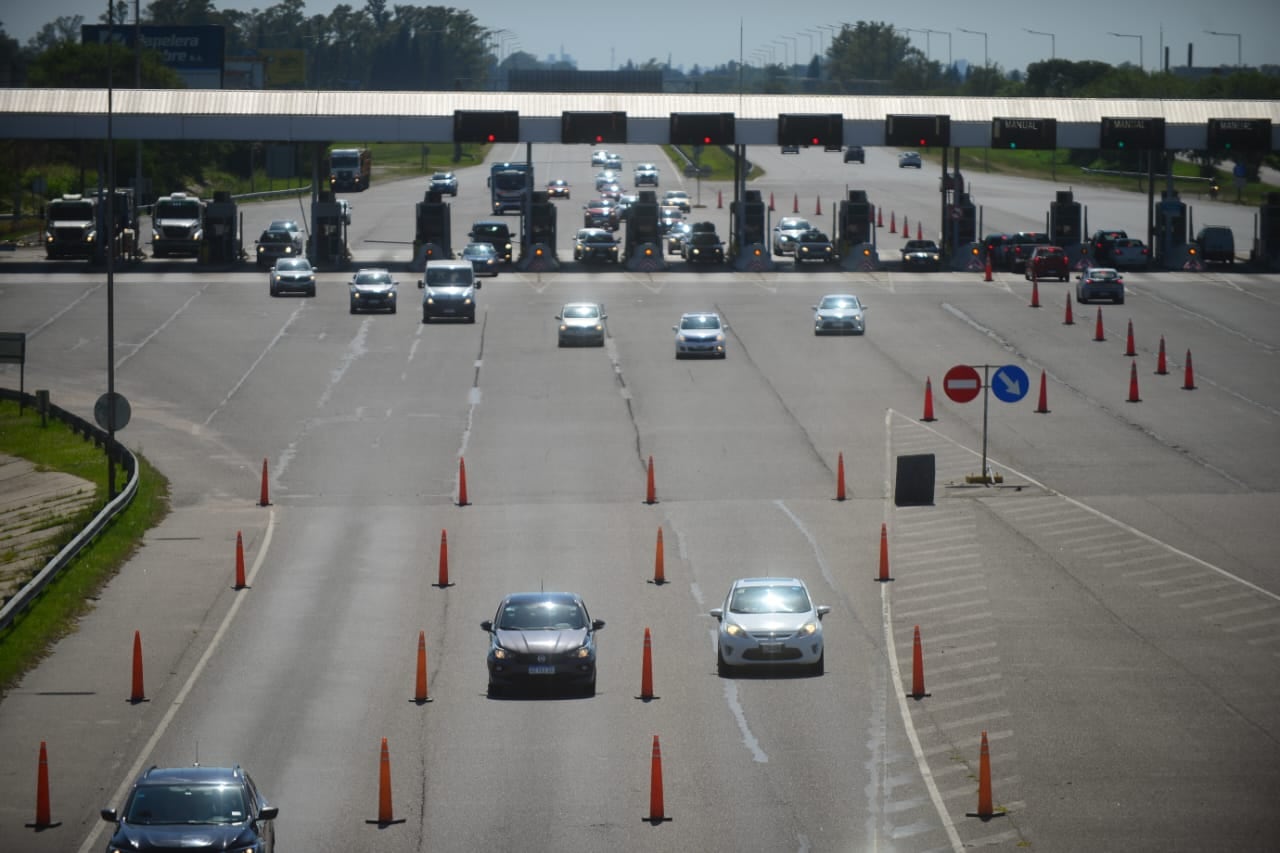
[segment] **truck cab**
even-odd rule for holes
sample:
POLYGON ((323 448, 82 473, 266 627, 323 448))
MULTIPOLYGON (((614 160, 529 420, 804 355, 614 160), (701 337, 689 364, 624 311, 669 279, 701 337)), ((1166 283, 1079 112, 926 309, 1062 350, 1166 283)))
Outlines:
POLYGON ((157 258, 178 255, 198 256, 203 236, 205 201, 184 192, 175 192, 156 200, 152 213, 152 255, 157 258))

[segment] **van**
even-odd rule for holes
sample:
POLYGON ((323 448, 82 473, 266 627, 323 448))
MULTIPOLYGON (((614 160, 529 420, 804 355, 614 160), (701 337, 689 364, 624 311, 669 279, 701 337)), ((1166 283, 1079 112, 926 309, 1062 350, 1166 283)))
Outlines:
POLYGON ((435 318, 446 318, 461 319, 470 323, 475 323, 475 292, 481 284, 476 280, 472 263, 464 261, 445 260, 427 262, 425 277, 417 283, 423 291, 423 324, 435 318))
POLYGON ((1215 226, 1209 226, 1201 229, 1197 235, 1195 241, 1199 247, 1201 259, 1206 262, 1233 264, 1235 259, 1235 250, 1233 233, 1229 227, 1215 226))

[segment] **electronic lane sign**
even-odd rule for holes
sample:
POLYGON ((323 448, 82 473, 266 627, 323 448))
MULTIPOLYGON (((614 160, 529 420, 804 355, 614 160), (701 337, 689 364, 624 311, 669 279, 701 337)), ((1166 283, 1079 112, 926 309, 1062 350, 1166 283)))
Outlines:
POLYGON ((885 121, 885 131, 886 145, 897 147, 945 147, 950 145, 950 115, 887 115, 885 121))
POLYGON ((777 137, 779 146, 821 146, 828 151, 840 151, 843 146, 843 116, 839 114, 779 114, 778 119, 777 137))
POLYGON ((1244 151, 1267 152, 1271 151, 1271 123, 1269 119, 1212 119, 1208 119, 1208 137, 1207 148, 1211 151, 1244 151))
POLYGON ((1049 118, 992 118, 991 148, 996 149, 1027 150, 1055 150, 1057 146, 1057 120, 1049 118))
POLYGON ((670 113, 669 142, 675 145, 735 145, 735 118, 733 113, 670 113))
POLYGON ((519 142, 519 113, 515 111, 471 111, 455 110, 454 115, 453 142, 458 143, 474 143, 519 142))
POLYGON ((1103 117, 1101 121, 1100 146, 1101 150, 1164 150, 1166 146, 1165 141, 1165 119, 1153 117, 1147 118, 1133 118, 1103 117))
POLYGON ((992 376, 990 382, 992 393, 1000 400, 1007 403, 1016 403, 1025 397, 1029 389, 1029 377, 1023 369, 1015 365, 1005 365, 998 368, 992 376))
POLYGON ((586 143, 591 144, 625 144, 627 140, 627 113, 622 111, 612 112, 577 112, 563 111, 562 116, 561 139, 562 144, 586 143))

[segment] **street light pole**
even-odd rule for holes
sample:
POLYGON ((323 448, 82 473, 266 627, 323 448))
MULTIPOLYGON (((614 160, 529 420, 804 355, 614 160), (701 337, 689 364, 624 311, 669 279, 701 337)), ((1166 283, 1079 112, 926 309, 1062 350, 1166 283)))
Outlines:
POLYGON ((1237 40, 1237 67, 1242 67, 1242 34, 1236 33, 1231 33, 1205 30, 1204 33, 1216 36, 1233 37, 1237 40))
POLYGON ((958 28, 958 31, 970 34, 981 35, 984 43, 984 68, 989 67, 988 50, 988 34, 989 33, 962 28, 958 28))
POLYGON ((1136 38, 1139 42, 1139 70, 1143 70, 1144 66, 1143 47, 1143 36, 1140 34, 1128 34, 1112 32, 1107 33, 1113 37, 1136 38))
POLYGON ((1048 36, 1051 41, 1051 59, 1056 59, 1056 37, 1054 33, 1033 30, 1024 28, 1024 31, 1028 33, 1043 36, 1048 36))
POLYGON ((948 67, 949 69, 953 63, 952 50, 951 31, 931 30, 926 31, 933 34, 940 34, 946 36, 948 43, 948 67))

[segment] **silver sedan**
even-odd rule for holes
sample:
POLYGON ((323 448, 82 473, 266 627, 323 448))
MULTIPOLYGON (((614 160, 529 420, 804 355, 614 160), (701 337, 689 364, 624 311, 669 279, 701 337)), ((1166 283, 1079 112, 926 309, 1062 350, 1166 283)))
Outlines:
POLYGON ((560 321, 558 335, 558 346, 563 347, 573 345, 584 345, 603 346, 605 339, 605 321, 607 317, 602 304, 591 302, 572 302, 564 305, 556 319, 560 321))
POLYGON ((866 329, 865 313, 866 308, 855 294, 830 294, 824 296, 818 304, 813 306, 814 313, 814 334, 819 335, 830 332, 847 332, 862 335, 866 329))

